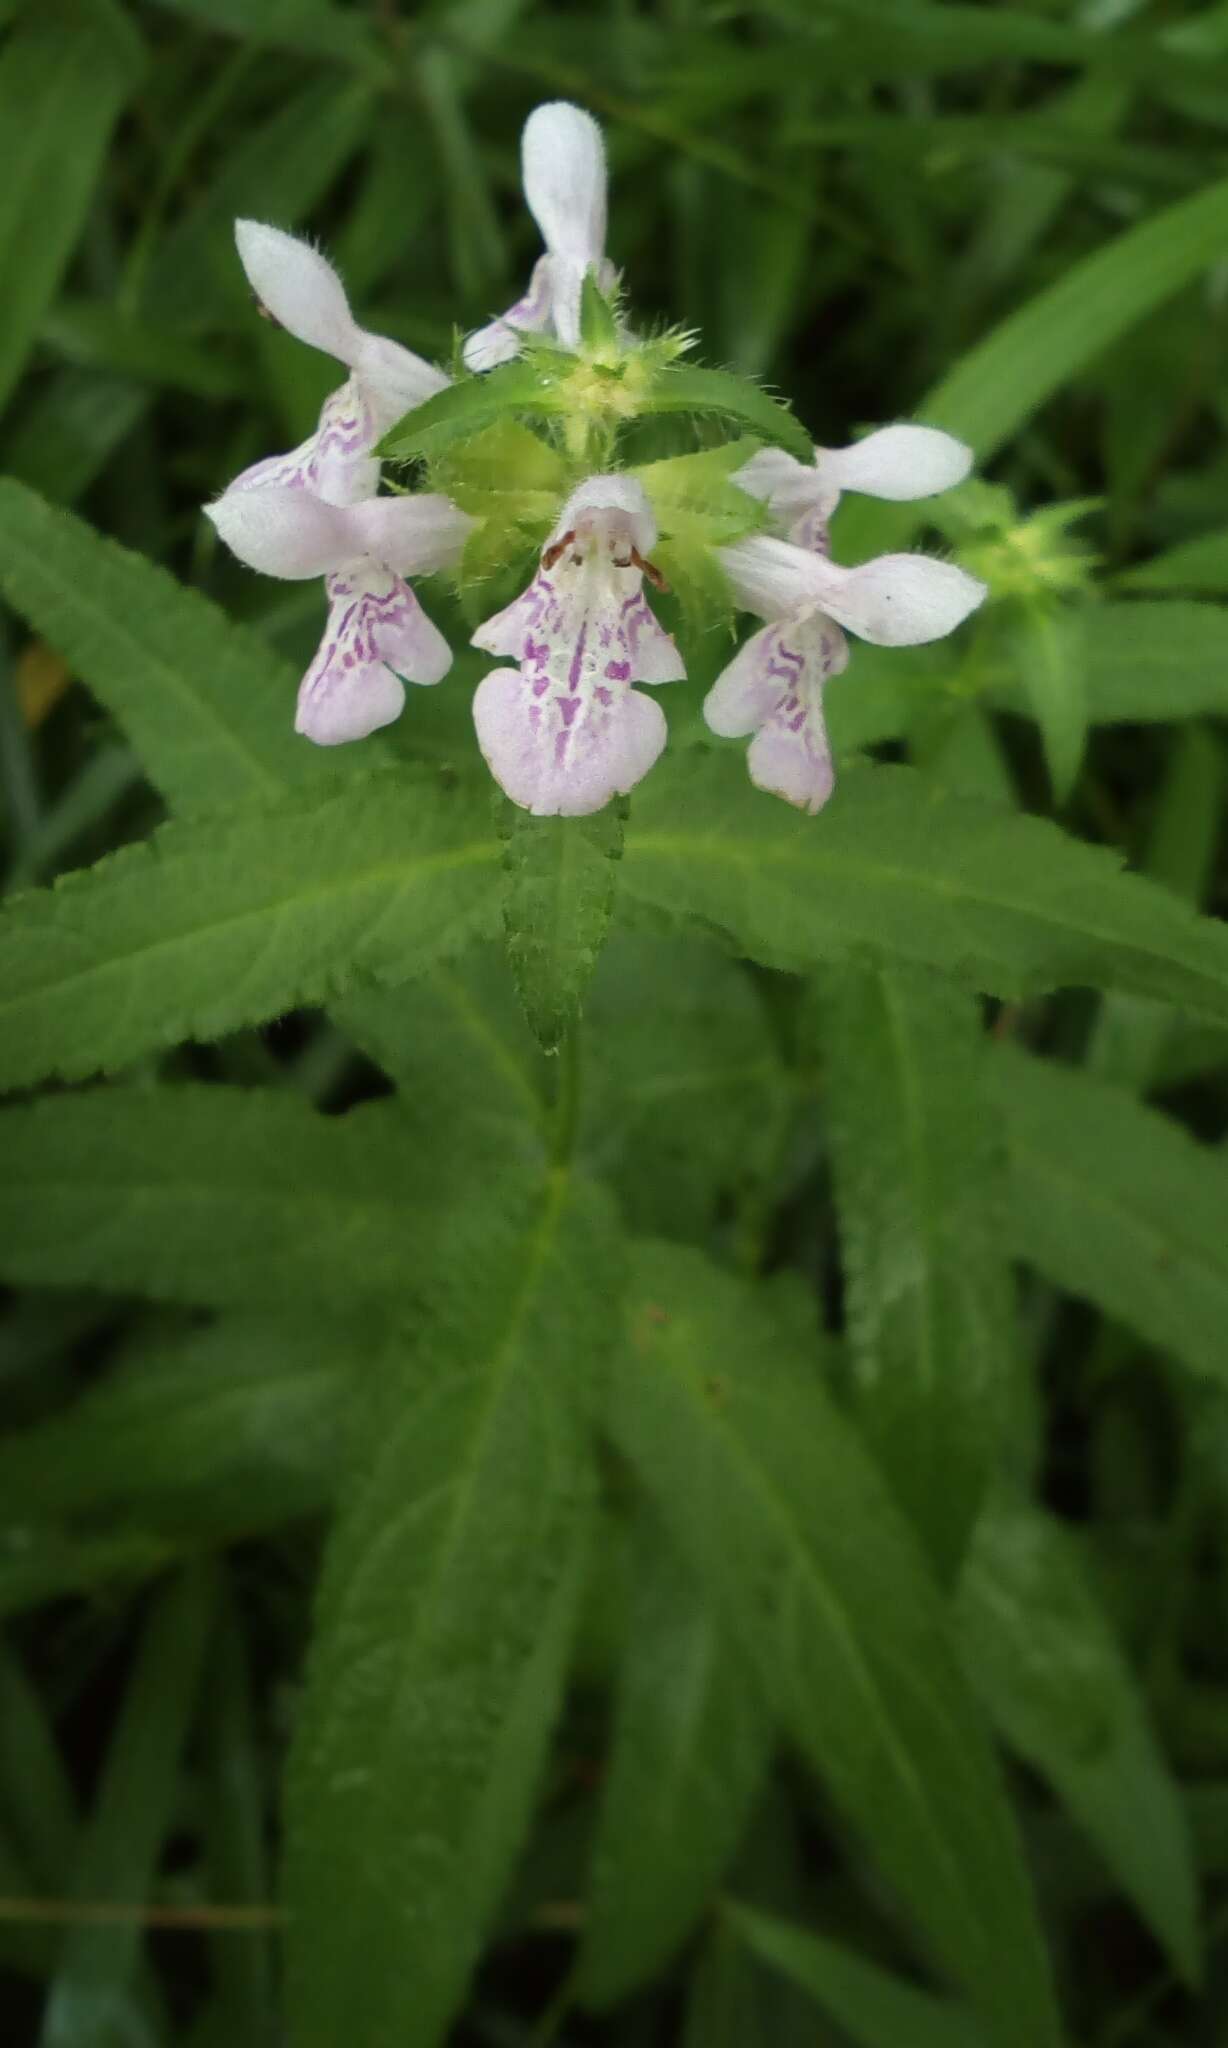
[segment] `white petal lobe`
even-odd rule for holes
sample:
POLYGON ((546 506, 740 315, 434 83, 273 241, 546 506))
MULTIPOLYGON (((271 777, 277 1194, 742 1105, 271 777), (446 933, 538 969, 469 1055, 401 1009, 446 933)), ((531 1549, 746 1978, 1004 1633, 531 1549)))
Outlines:
POLYGON ((598 262, 605 251, 607 179, 603 139, 597 123, 585 111, 564 101, 539 106, 529 117, 522 139, 522 169, 526 197, 550 254, 571 259, 583 269, 598 262))
POLYGON ((818 450, 819 468, 824 483, 888 500, 905 501, 927 498, 953 487, 969 474, 973 451, 954 437, 938 429, 901 423, 881 429, 846 448, 818 450))

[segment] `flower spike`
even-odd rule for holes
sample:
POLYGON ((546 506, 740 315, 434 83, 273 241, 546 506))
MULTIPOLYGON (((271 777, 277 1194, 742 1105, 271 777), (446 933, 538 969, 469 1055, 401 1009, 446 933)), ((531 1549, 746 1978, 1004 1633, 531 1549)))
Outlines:
POLYGON ((527 202, 542 233, 547 253, 535 264, 526 294, 502 316, 468 337, 463 356, 468 369, 483 372, 519 353, 521 332, 551 333, 568 348, 578 346, 583 278, 592 269, 603 290, 610 291, 616 279, 613 267, 605 258, 608 182, 601 129, 589 114, 566 102, 553 102, 537 108, 528 118, 522 140, 522 176, 527 202))
POLYGON ((649 609, 641 586, 658 533, 646 495, 634 479, 619 475, 591 477, 567 499, 530 588, 476 631, 472 643, 490 653, 514 659, 519 667, 494 669, 480 684, 473 705, 479 743, 493 775, 513 802, 537 815, 586 815, 631 789, 655 762, 666 742, 666 722, 658 706, 630 686, 635 682, 656 684, 682 678, 686 671, 677 648, 649 609))
POLYGON ((402 679, 422 685, 438 683, 451 665, 451 649, 421 608, 404 577, 450 566, 458 557, 472 522, 444 496, 373 498, 352 506, 336 506, 300 488, 270 486, 258 489, 231 489, 205 510, 221 536, 242 561, 268 575, 295 580, 324 576, 330 611, 322 644, 300 686, 295 729, 320 745, 334 745, 365 736, 399 716, 406 697, 402 679))

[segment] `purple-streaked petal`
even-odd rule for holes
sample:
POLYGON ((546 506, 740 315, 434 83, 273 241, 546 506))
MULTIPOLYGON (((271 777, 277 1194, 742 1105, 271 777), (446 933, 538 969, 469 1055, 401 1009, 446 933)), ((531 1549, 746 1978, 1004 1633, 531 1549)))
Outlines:
POLYGON ((438 682, 451 666, 451 650, 400 577, 363 562, 327 578, 329 614, 325 637, 300 689, 295 729, 319 744, 332 746, 365 736, 398 717, 406 698, 401 678, 424 686, 438 682))
POLYGON ((599 686, 589 695, 538 694, 533 680, 523 672, 502 668, 489 674, 477 688, 473 709, 479 745, 496 781, 513 802, 537 815, 584 816, 602 808, 615 794, 627 794, 655 763, 666 742, 666 722, 658 704, 632 689, 599 686))
POLYGON ((549 256, 542 256, 535 264, 526 293, 506 313, 468 337, 463 348, 463 361, 472 372, 483 372, 510 360, 519 353, 521 332, 541 332, 551 321, 553 298, 552 267, 549 256))
POLYGON ((801 654, 779 645, 782 628, 767 625, 754 632, 713 683, 703 704, 703 716, 710 730, 721 737, 740 738, 757 730, 766 720, 788 686, 794 683, 801 666, 801 654))
POLYGON ((352 377, 324 402, 315 433, 291 452, 252 464, 228 485, 228 492, 270 488, 303 489, 334 504, 348 505, 376 495, 381 469, 369 453, 377 434, 373 413, 352 377))
POLYGON ((824 483, 838 491, 849 490, 889 500, 903 501, 927 498, 955 486, 969 474, 973 451, 950 434, 931 427, 903 424, 883 428, 844 449, 817 449, 818 469, 824 483))
POLYGON ((831 792, 833 774, 823 713, 823 691, 828 680, 847 666, 848 646, 838 625, 816 613, 800 620, 768 626, 755 633, 715 683, 704 704, 704 717, 711 730, 723 736, 738 737, 753 731, 758 733, 748 753, 748 769, 755 785, 813 812, 819 810, 831 792))
POLYGON ((878 557, 854 568, 841 568, 818 557, 811 557, 817 601, 823 611, 849 630, 871 643, 888 646, 918 645, 949 635, 982 603, 988 587, 954 564, 915 554, 891 554, 878 557))
POLYGON ((762 727, 748 748, 747 765, 752 784, 766 793, 775 795, 813 815, 819 811, 830 797, 834 783, 834 769, 821 705, 814 704, 787 712, 779 708, 762 727))
POLYGON ((590 115, 568 102, 554 102, 537 107, 526 122, 522 140, 522 171, 526 200, 539 226, 548 252, 565 258, 578 267, 580 274, 603 258, 606 232, 607 180, 604 146, 600 128, 590 115))

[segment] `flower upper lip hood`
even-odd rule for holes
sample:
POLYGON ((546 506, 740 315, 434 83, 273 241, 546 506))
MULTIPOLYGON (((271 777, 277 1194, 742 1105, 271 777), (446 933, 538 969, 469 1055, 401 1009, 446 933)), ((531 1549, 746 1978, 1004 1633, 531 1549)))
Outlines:
POLYGON ((580 304, 584 276, 591 270, 604 290, 612 287, 615 273, 605 257, 607 214, 607 175, 604 145, 599 125, 583 110, 566 102, 552 102, 536 108, 527 121, 522 140, 522 176, 526 200, 542 234, 546 252, 534 267, 526 293, 504 314, 466 339, 463 358, 469 370, 487 370, 519 353, 521 331, 552 333, 565 346, 574 348, 580 339, 580 304))
POLYGON ((242 218, 235 223, 236 246, 247 278, 262 306, 293 336, 340 361, 351 371, 372 410, 377 437, 406 413, 448 385, 448 377, 401 344, 365 331, 354 321, 341 278, 322 253, 300 238, 268 224, 242 218))

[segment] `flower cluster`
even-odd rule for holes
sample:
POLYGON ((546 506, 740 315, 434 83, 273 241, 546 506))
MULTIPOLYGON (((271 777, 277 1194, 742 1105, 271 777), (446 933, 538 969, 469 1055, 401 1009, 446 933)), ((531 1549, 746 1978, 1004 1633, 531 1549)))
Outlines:
MULTIPOLYGON (((261 307, 298 339, 335 357, 350 374, 324 404, 315 433, 296 450, 255 463, 206 510, 239 559, 272 577, 324 579, 329 611, 323 641, 301 684, 295 729, 322 745, 362 738, 400 714, 407 683, 438 683, 451 665, 451 649, 420 607, 407 578, 458 567, 474 519, 439 492, 381 496, 377 445, 393 424, 449 387, 447 376, 395 342, 364 332, 353 319, 340 278, 318 250, 273 227, 242 220, 235 229, 240 258, 261 307)), ((983 600, 984 586, 953 564, 916 554, 889 554, 850 569, 830 561, 829 523, 842 490, 907 500, 943 491, 967 475, 971 451, 937 429, 892 425, 845 449, 816 449, 808 465, 777 447, 762 447, 732 477, 747 509, 747 535, 715 550, 735 603, 764 621, 718 678, 703 705, 708 727, 719 736, 753 736, 747 761, 754 784, 814 813, 828 799, 834 778, 823 713, 824 685, 848 663, 846 631, 882 645, 909 645, 946 636, 983 600)), ((668 728, 659 704, 636 688, 684 678, 683 656, 648 604, 643 583, 664 586, 652 559, 659 518, 641 481, 610 467, 578 480, 559 506, 528 589, 474 632, 473 645, 502 661, 479 685, 472 705, 479 744, 494 777, 512 801, 538 815, 591 813, 637 784, 662 752, 668 728)), ((523 136, 524 189, 545 245, 522 299, 464 343, 465 370, 481 376, 534 348, 582 356, 589 288, 607 311, 618 281, 605 253, 606 169, 601 133, 589 115, 561 102, 536 109, 523 136)), ((619 346, 634 352, 635 339, 619 327, 619 346)), ((568 448, 585 447, 572 421, 568 448)))

